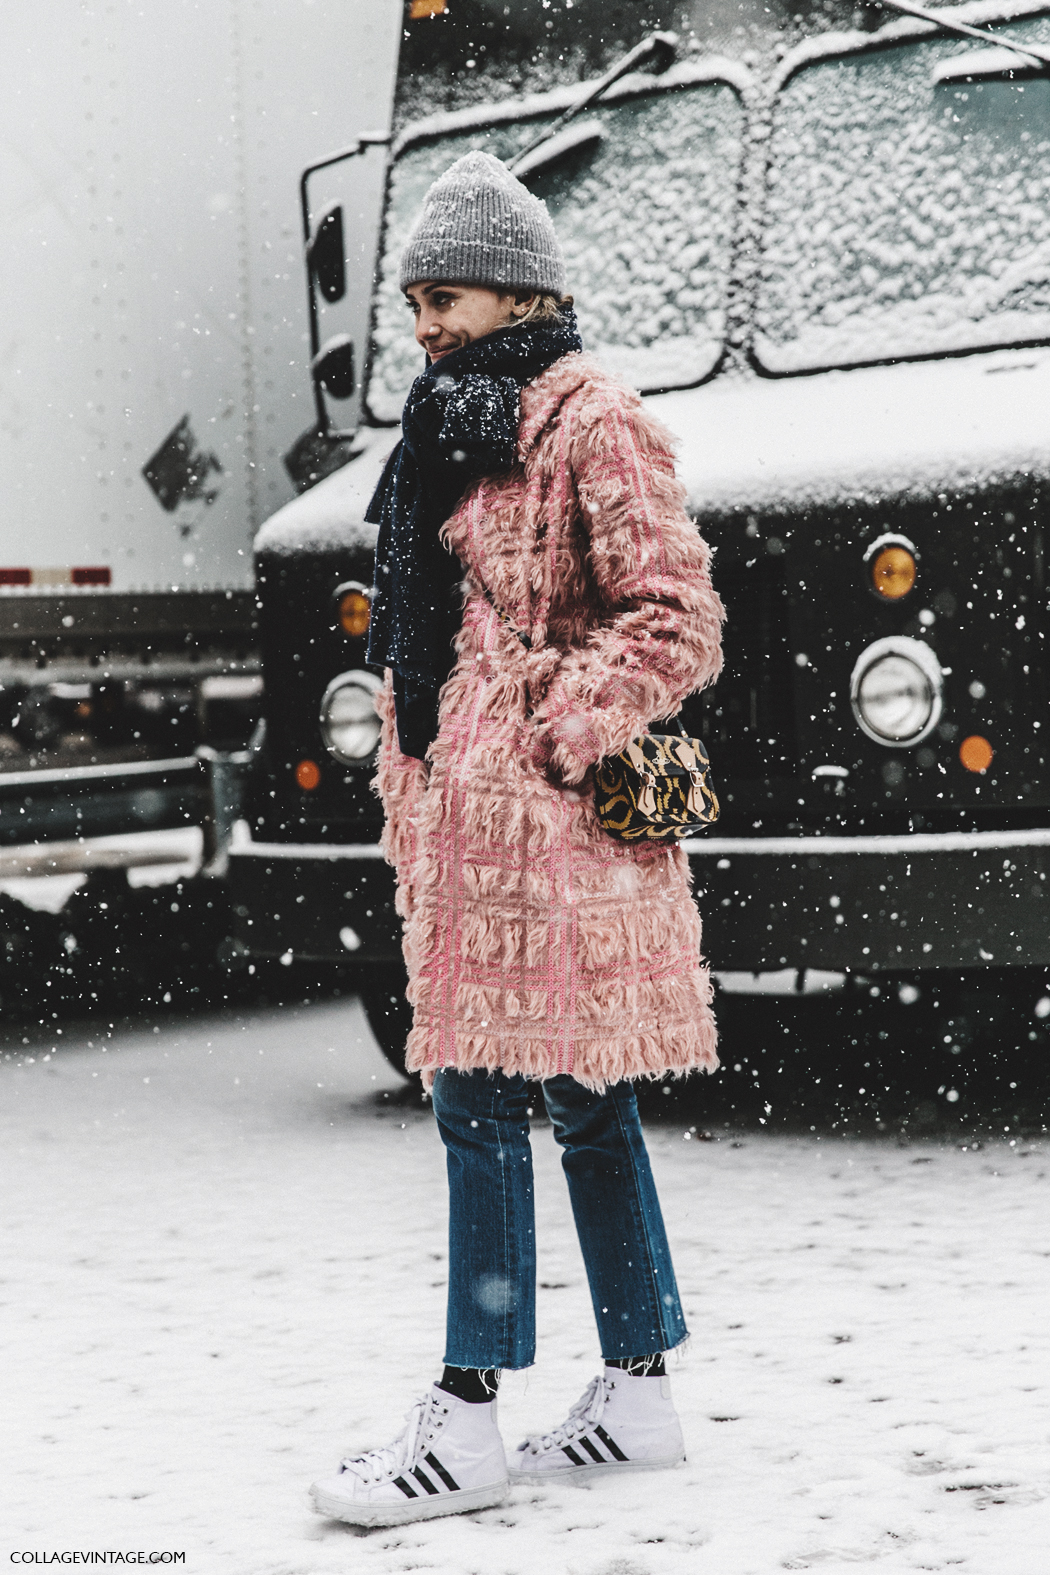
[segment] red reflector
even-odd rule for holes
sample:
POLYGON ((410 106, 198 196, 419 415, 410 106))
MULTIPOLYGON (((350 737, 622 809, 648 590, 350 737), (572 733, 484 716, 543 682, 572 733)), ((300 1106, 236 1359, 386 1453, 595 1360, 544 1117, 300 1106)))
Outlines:
POLYGON ((994 750, 989 741, 981 735, 973 735, 965 738, 958 749, 961 762, 968 771, 982 774, 987 771, 994 757, 994 750))
POLYGON ((0 568, 0 585, 31 585, 31 572, 29 568, 0 568))
POLYGON ((313 791, 319 784, 321 777, 320 769, 314 760, 304 759, 296 765, 295 772, 296 781, 303 791, 313 791))
POLYGON ((74 567, 71 572, 71 584, 82 586, 110 586, 112 577, 110 567, 74 567))

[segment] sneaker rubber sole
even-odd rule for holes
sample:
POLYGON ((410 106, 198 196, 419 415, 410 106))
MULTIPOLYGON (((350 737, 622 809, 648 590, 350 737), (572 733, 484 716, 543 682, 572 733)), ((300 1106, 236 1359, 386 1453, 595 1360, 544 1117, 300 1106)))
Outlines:
POLYGON ((511 1486, 509 1479, 498 1483, 471 1489, 462 1489, 415 1500, 407 1500, 402 1504, 354 1504, 349 1500, 316 1486, 310 1490, 313 1506, 318 1514, 354 1525, 373 1527, 391 1526, 489 1508, 499 1504, 506 1498, 511 1486))
POLYGON ((575 1480, 587 1478, 655 1470, 671 1469, 685 1462, 686 1457, 683 1451, 672 1456, 578 1465, 569 1464, 546 1470, 520 1470, 508 1465, 509 1480, 512 1486, 519 1483, 539 1484, 571 1479, 575 1480))

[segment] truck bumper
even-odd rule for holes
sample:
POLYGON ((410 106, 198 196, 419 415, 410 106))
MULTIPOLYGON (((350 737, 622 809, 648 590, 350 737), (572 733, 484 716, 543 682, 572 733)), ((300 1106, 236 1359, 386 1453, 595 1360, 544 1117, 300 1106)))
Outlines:
POLYGON ((278 957, 286 960, 384 962, 401 958, 401 921, 394 909, 395 877, 376 844, 325 845, 265 843, 250 841, 241 822, 228 849, 227 879, 233 918, 235 951, 244 957, 278 957))
MULTIPOLYGON (((761 972, 786 968, 870 972, 1050 965, 1050 828, 1021 831, 843 837, 709 838, 684 841, 704 926, 704 953, 715 970, 761 972)), ((337 845, 255 843, 241 835, 230 845, 228 874, 235 943, 241 955, 333 961, 387 962, 401 957, 401 922, 394 909, 394 875, 375 844, 337 845)))
POLYGON ((1047 965, 1050 960, 1050 828, 1023 831, 860 836, 689 839, 682 844, 689 856, 697 901, 704 919, 704 950, 715 970, 762 972, 785 968, 867 972, 1047 965))
POLYGON ((208 816, 208 783, 200 761, 193 756, 157 760, 117 762, 101 765, 0 773, 0 844, 19 845, 40 841, 105 836, 120 833, 198 825, 208 816))

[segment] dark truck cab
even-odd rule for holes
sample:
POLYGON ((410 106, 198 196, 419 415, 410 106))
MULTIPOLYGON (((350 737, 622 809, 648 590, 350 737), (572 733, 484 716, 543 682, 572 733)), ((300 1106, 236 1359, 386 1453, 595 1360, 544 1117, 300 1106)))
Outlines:
MULTIPOLYGON (((922 20, 808 41, 763 85, 731 61, 692 62, 624 79, 532 154, 521 175, 547 200, 566 254, 586 344, 636 385, 681 440, 680 468, 699 527, 716 549, 714 580, 727 605, 726 670, 712 691, 686 700, 683 721, 708 740, 724 812, 713 834, 687 841, 713 969, 724 975, 895 974, 1050 963, 1046 880, 1050 831, 1044 550, 1050 473, 1050 73, 1022 45, 1050 43, 1050 9, 958 6, 944 17, 979 20, 994 38, 970 41, 922 20)), ((360 425, 328 444, 341 465, 263 527, 257 553, 268 736, 229 855, 241 953, 353 959, 376 1035, 396 1061, 406 1018, 391 871, 378 859, 379 809, 370 789, 372 749, 356 757, 333 740, 333 697, 349 686, 355 750, 366 744, 364 640, 341 625, 340 597, 369 588, 373 532, 361 520, 419 358, 396 287, 396 259, 427 184, 459 154, 480 146, 513 161, 582 94, 579 84, 542 97, 435 117, 403 133, 391 154, 360 425)), ((321 426, 309 453, 326 452, 321 426)))
POLYGON ((373 700, 380 681, 365 666, 375 534, 360 518, 388 445, 373 445, 378 464, 347 467, 288 507, 262 528, 255 547, 264 672, 268 678, 266 732, 245 784, 243 819, 234 826, 227 865, 237 950, 243 956, 352 961, 365 969, 373 982, 400 959, 400 922, 394 913, 392 873, 378 852, 383 813, 371 786, 379 728, 373 700))

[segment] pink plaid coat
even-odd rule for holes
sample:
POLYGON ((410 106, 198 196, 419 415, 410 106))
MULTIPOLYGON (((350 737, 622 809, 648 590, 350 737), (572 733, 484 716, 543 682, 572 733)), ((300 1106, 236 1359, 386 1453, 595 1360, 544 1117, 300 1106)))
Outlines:
POLYGON ((638 398, 582 354, 565 356, 523 390, 517 468, 471 488, 444 529, 468 574, 456 667, 442 692, 439 733, 428 765, 400 754, 388 679, 377 785, 387 814, 383 849, 396 868, 414 1020, 406 1059, 430 1081, 438 1067, 502 1069, 539 1078, 565 1073, 596 1089, 618 1080, 717 1066, 709 977, 700 957, 701 929, 681 848, 619 844, 600 829, 593 806, 592 769, 719 672, 722 607, 708 577, 709 552, 683 510, 683 490, 674 476, 671 435, 645 411, 638 398))

